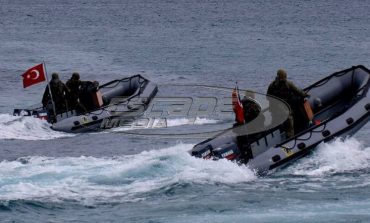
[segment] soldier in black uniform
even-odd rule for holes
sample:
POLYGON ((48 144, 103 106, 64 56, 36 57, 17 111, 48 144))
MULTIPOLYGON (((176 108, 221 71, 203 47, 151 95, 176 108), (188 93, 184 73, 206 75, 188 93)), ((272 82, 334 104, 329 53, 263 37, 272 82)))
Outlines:
MULTIPOLYGON (((245 130, 244 128, 236 128, 235 131, 238 134, 237 139, 238 147, 240 150, 241 154, 240 159, 244 161, 242 162, 247 162, 247 160, 253 158, 253 155, 251 150, 250 143, 257 138, 258 138, 259 134, 260 133, 252 134, 248 134, 245 130)), ((241 101, 244 111, 244 116, 245 124, 249 123, 253 120, 259 115, 261 111, 261 107, 260 106, 254 99, 254 93, 250 91, 245 91, 245 95, 241 101)), ((264 116, 259 117, 261 122, 262 122, 261 125, 264 125, 264 116)), ((246 125, 245 127, 249 129, 251 126, 246 125)), ((234 125, 236 127, 241 125, 234 125)))
MULTIPOLYGON (((62 112, 66 111, 67 106, 66 101, 66 96, 68 95, 69 91, 65 84, 59 79, 59 75, 57 73, 53 73, 52 75, 52 79, 49 83, 53 101, 54 101, 55 106, 56 114, 62 113, 62 112)), ((46 86, 43 96, 42 101, 43 106, 46 108, 52 109, 51 103, 51 99, 49 91, 49 86, 46 86)), ((54 112, 50 113, 49 115, 53 115, 54 112)))
POLYGON ((252 92, 246 91, 246 93, 241 102, 243 106, 244 112, 244 117, 245 123, 249 123, 251 121, 256 118, 261 111, 261 109, 257 102, 252 99, 253 98, 246 95, 248 95, 252 92))
POLYGON ((70 91, 70 93, 68 97, 68 100, 69 106, 71 110, 75 110, 79 112, 83 111, 85 112, 86 111, 85 107, 81 104, 79 99, 80 95, 80 89, 82 85, 83 82, 80 80, 80 76, 79 73, 75 72, 74 72, 71 77, 67 82, 66 85, 70 91))
POLYGON ((300 118, 301 113, 300 108, 303 103, 304 98, 307 96, 305 92, 296 86, 291 82, 287 80, 287 73, 282 69, 277 70, 277 76, 275 80, 269 85, 268 89, 267 94, 275 96, 283 100, 288 103, 291 109, 291 113, 286 123, 286 132, 288 138, 294 136, 295 132, 295 128, 294 124, 296 125, 296 129, 300 130, 299 125, 297 122, 300 118))

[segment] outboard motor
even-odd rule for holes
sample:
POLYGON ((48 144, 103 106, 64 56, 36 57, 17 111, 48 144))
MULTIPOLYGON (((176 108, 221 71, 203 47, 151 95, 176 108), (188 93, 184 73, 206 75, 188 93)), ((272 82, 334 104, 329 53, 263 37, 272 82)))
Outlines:
POLYGON ((232 142, 225 144, 222 146, 217 148, 213 148, 211 144, 199 144, 194 147, 191 151, 191 155, 196 157, 198 158, 209 159, 211 158, 215 160, 221 159, 225 158, 229 160, 234 160, 239 157, 240 157, 241 153, 236 143, 232 142))
POLYGON ((35 110, 27 109, 14 109, 13 112, 13 116, 30 116, 44 120, 48 120, 48 114, 46 110, 44 109, 35 110))
POLYGON ((210 159, 212 155, 212 151, 213 149, 211 145, 204 146, 204 144, 197 144, 191 151, 191 155, 197 157, 197 158, 210 159))
POLYGON ((237 145, 236 144, 231 142, 231 143, 226 144, 214 149, 213 151, 213 155, 214 159, 221 159, 225 158, 229 160, 234 160, 240 156, 240 151, 237 145))
POLYGON ((13 112, 13 116, 30 116, 32 115, 30 110, 26 109, 14 109, 13 112))

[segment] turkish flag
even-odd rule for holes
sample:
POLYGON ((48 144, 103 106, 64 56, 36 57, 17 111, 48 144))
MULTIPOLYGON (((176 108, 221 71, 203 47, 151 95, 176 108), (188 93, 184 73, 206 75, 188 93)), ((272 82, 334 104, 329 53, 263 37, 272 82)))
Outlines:
POLYGON ((25 73, 21 75, 23 78, 23 87, 26 88, 32 85, 45 81, 46 79, 44 68, 44 66, 43 64, 39 64, 27 70, 25 73))
POLYGON ((232 94, 232 100, 233 110, 235 114, 235 118, 238 124, 244 124, 245 122, 244 113, 244 109, 242 104, 240 100, 239 92, 237 86, 236 86, 233 91, 232 94))

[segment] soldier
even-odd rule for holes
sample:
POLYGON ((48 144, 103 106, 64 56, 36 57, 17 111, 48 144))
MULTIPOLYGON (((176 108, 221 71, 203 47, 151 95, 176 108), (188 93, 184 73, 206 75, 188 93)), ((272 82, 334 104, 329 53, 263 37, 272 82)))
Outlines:
POLYGON ((70 92, 69 93, 68 99, 69 105, 71 110, 83 111, 87 111, 86 110, 79 100, 80 90, 81 84, 82 86, 82 80, 81 82, 79 73, 75 72, 74 72, 71 77, 66 83, 66 85, 68 88, 70 92))
MULTIPOLYGON (((250 144, 252 142, 260 136, 260 133, 255 133, 253 128, 255 125, 249 126, 251 125, 246 125, 245 128, 235 128, 234 131, 238 136, 237 137, 238 148, 240 149, 241 154, 240 159, 245 161, 246 163, 248 159, 254 158, 253 156, 250 144), (248 133, 252 131, 252 134, 248 133)), ((260 105, 254 100, 255 96, 254 92, 247 90, 241 102, 243 106, 244 114, 244 118, 245 124, 249 123, 253 120, 257 118, 261 111, 260 105)), ((260 115, 258 121, 260 125, 264 125, 264 116, 260 115)), ((235 124, 234 127, 241 125, 239 124, 235 124)))
POLYGON ((241 101, 244 111, 244 117, 245 123, 249 123, 251 121, 256 118, 261 111, 261 109, 257 102, 253 100, 254 96, 254 93, 250 91, 246 91, 245 95, 241 101))
MULTIPOLYGON (((66 102, 66 95, 67 95, 69 91, 65 84, 59 79, 59 75, 57 73, 53 73, 52 75, 52 79, 49 83, 53 101, 54 101, 56 113, 60 113, 65 112, 67 107, 66 102)), ((51 99, 49 91, 49 86, 46 86, 43 96, 42 101, 43 106, 46 107, 51 103, 51 99)))
POLYGON ((285 123, 286 129, 287 137, 291 137, 294 136, 294 119, 297 120, 299 115, 299 109, 303 102, 303 99, 307 96, 305 92, 296 86, 291 82, 287 80, 287 73, 282 69, 277 70, 277 76, 275 80, 269 85, 268 89, 267 94, 275 96, 283 100, 288 103, 292 111, 288 118, 287 122, 285 123))

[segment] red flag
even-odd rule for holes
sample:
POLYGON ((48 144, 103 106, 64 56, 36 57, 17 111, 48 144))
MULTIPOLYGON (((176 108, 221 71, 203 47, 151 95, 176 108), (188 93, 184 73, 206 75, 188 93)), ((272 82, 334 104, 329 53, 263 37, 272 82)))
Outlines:
POLYGON ((26 88, 32 85, 45 81, 46 79, 44 68, 44 66, 43 64, 39 64, 29 69, 23 74, 22 73, 23 81, 23 87, 26 88))
POLYGON ((235 113, 235 115, 237 123, 242 124, 246 123, 245 122, 244 113, 244 109, 242 103, 241 104, 239 94, 238 89, 236 85, 232 93, 232 100, 233 110, 235 113))

